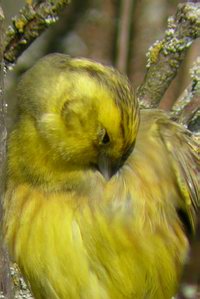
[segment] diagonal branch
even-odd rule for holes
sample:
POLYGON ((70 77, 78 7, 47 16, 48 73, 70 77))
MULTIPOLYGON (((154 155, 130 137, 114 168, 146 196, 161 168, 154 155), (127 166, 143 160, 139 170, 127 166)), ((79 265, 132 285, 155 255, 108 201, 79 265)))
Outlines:
POLYGON ((196 114, 200 109, 200 57, 198 57, 191 70, 191 77, 192 81, 184 92, 180 97, 175 104, 172 109, 173 112, 177 121, 182 124, 187 126, 194 117, 196 114))
POLYGON ((168 19, 168 27, 164 39, 155 43, 150 49, 148 55, 148 59, 147 72, 144 81, 137 91, 137 96, 142 104, 146 106, 157 106, 169 85, 176 75, 180 65, 184 58, 187 50, 195 39, 200 36, 200 3, 190 3, 179 4, 176 16, 168 19))
POLYGON ((12 64, 16 62, 17 58, 21 55, 24 50, 28 48, 31 43, 47 28, 52 24, 56 22, 58 18, 58 14, 71 0, 51 0, 53 1, 45 0, 41 1, 37 1, 33 3, 30 0, 20 11, 19 15, 13 19, 13 24, 9 28, 6 34, 4 58, 6 64, 12 64))

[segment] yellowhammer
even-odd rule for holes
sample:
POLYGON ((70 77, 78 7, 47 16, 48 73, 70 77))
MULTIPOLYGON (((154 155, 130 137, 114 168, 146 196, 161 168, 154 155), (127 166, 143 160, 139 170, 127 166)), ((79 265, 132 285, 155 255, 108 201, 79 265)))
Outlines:
POLYGON ((188 247, 186 232, 193 232, 195 225, 195 211, 199 204, 199 148, 188 131, 172 121, 164 112, 156 110, 144 110, 140 111, 132 89, 127 79, 115 70, 85 59, 73 59, 61 54, 54 54, 43 58, 24 75, 18 87, 19 114, 17 123, 9 137, 6 192, 4 198, 4 225, 5 239, 12 258, 16 261, 29 284, 36 299, 169 299, 175 294, 188 247))

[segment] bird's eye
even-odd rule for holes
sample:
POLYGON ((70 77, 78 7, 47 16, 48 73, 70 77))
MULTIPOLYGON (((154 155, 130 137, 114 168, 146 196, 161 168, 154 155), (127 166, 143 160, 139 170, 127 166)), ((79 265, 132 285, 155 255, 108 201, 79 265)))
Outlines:
POLYGON ((110 141, 109 135, 108 134, 106 130, 103 136, 101 141, 103 145, 104 143, 104 145, 109 143, 110 141))

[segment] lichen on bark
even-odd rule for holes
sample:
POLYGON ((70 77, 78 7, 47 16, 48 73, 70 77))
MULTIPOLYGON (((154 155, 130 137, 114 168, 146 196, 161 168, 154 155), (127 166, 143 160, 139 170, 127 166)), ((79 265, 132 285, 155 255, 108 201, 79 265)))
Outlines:
POLYGON ((200 3, 185 3, 183 4, 179 4, 177 12, 175 16, 168 19, 168 27, 165 33, 165 35, 162 41, 157 41, 149 50, 147 54, 148 61, 147 62, 147 71, 143 82, 137 92, 137 97, 143 106, 157 107, 159 103, 171 82, 176 75, 181 63, 185 56, 187 50, 195 39, 200 36, 200 3))
POLYGON ((51 1, 47 0, 42 1, 37 1, 32 3, 32 0, 28 3, 20 10, 19 15, 13 18, 13 22, 6 33, 5 48, 4 55, 4 59, 6 64, 11 64, 15 63, 17 58, 21 55, 24 50, 28 48, 31 43, 47 28, 58 20, 58 16, 61 10, 68 4, 69 4, 70 0, 53 0, 51 1))

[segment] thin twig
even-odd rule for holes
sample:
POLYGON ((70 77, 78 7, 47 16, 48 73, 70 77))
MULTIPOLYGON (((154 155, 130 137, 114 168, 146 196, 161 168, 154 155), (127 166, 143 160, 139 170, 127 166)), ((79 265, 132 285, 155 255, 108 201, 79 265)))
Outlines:
MULTIPOLYGON (((193 117, 189 122, 188 125, 188 129, 193 132, 199 135, 197 136, 200 136, 200 109, 198 110, 197 111, 193 117)), ((200 139, 200 138, 198 139, 199 141, 200 139)))
POLYGON ((5 48, 4 55, 4 59, 6 64, 11 64, 15 63, 17 58, 21 55, 23 51, 29 47, 29 46, 44 30, 57 21, 59 12, 71 1, 69 0, 51 0, 53 1, 45 0, 33 2, 29 1, 20 11, 19 15, 13 19, 13 24, 9 28, 6 34, 5 48))
POLYGON ((143 105, 156 107, 159 103, 171 82, 176 75, 180 65, 184 58, 187 50, 191 45, 194 39, 200 36, 200 3, 185 3, 183 4, 179 4, 175 17, 169 18, 167 32, 166 30, 164 39, 155 43, 150 49, 148 55, 148 59, 147 72, 144 80, 137 92, 137 97, 143 105))
POLYGON ((172 109, 172 111, 175 116, 176 121, 186 126, 188 125, 190 121, 194 118, 195 114, 200 110, 200 57, 198 57, 191 70, 191 82, 187 88, 179 98, 175 104, 172 109))
POLYGON ((121 0, 120 3, 121 7, 120 8, 120 21, 118 33, 118 43, 117 47, 118 49, 116 66, 121 72, 126 73, 127 69, 128 56, 129 52, 130 45, 129 43, 130 37, 130 33, 132 17, 132 11, 134 0, 121 0))
POLYGON ((200 93, 199 95, 195 94, 197 95, 194 95, 192 101, 185 106, 185 107, 182 111, 178 120, 179 123, 183 123, 182 124, 187 126, 191 120, 192 120, 194 115, 199 111, 200 107, 200 93))

